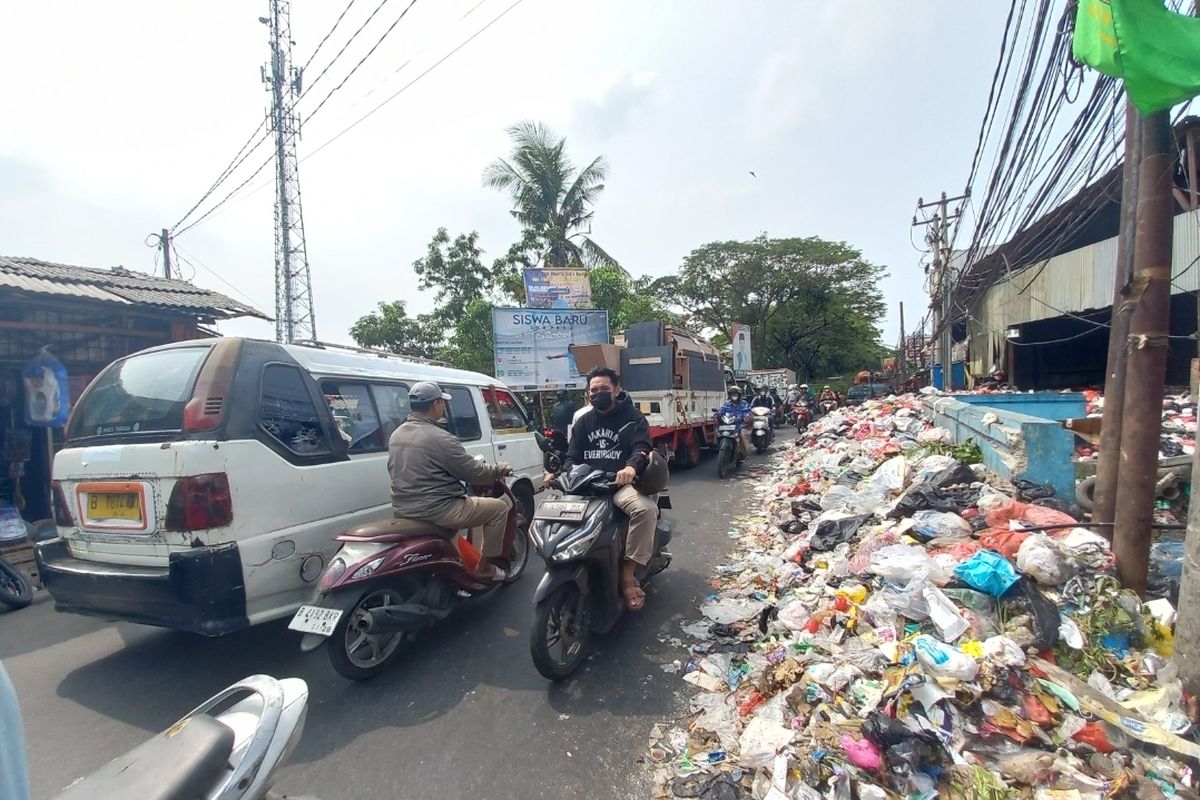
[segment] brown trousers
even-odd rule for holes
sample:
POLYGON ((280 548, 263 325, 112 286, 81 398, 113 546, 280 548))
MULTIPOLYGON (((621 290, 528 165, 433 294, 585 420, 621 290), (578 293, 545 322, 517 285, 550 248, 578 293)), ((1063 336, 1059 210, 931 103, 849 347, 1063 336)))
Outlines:
POLYGON ((472 529, 472 540, 479 548, 485 558, 495 558, 501 554, 508 513, 512 506, 511 500, 506 495, 499 498, 476 497, 472 496, 457 498, 449 511, 429 521, 436 525, 451 530, 472 529))

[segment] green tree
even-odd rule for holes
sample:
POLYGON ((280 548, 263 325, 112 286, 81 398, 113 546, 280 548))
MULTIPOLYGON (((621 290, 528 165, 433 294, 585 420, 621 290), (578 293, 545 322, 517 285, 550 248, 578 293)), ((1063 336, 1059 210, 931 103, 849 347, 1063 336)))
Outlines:
POLYGON ((545 242, 544 261, 548 267, 565 267, 572 264, 592 266, 617 262, 589 236, 594 213, 593 206, 604 188, 609 165, 601 155, 578 171, 567 155, 565 137, 559 137, 541 123, 524 121, 508 129, 513 148, 508 159, 499 158, 484 170, 484 186, 509 193, 513 203, 512 213, 522 226, 545 242))
POLYGON ((478 245, 479 233, 460 234, 452 242, 446 228, 440 227, 430 243, 425 257, 414 262, 413 269, 419 279, 418 287, 423 291, 434 290, 438 313, 451 321, 462 317, 469 303, 476 299, 490 294, 494 286, 494 273, 481 262, 482 251, 478 245))
POLYGON ((411 318, 407 313, 406 302, 402 300, 378 303, 378 311, 370 313, 358 319, 350 329, 350 335, 360 346, 384 349, 400 354, 429 358, 435 357, 445 338, 445 327, 434 314, 419 315, 411 318))
POLYGON ((458 319, 446 345, 438 353, 439 358, 452 364, 459 368, 478 372, 488 375, 494 375, 492 312, 494 305, 483 299, 477 299, 467 304, 462 316, 458 319))
POLYGON ((669 306, 661 297, 656 285, 658 281, 648 276, 633 279, 620 267, 613 265, 602 265, 589 270, 593 307, 609 311, 610 333, 624 330, 635 323, 660 320, 670 324, 682 324, 679 315, 670 310, 669 306))
POLYGON ((789 366, 809 377, 816 377, 823 369, 861 359, 866 367, 870 354, 878 351, 879 330, 874 326, 885 310, 878 286, 886 271, 862 258, 861 252, 844 243, 826 241, 816 237, 773 239, 764 234, 748 242, 725 241, 706 244, 689 255, 676 275, 656 281, 657 296, 667 297, 684 310, 686 321, 695 328, 713 329, 726 335, 736 321, 751 325, 754 363, 764 366, 789 366))

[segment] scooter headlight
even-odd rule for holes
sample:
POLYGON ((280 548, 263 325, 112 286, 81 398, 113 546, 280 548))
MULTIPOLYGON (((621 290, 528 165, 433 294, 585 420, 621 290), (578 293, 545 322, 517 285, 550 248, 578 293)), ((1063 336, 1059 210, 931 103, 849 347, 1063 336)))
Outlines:
POLYGON ((382 556, 372 560, 358 568, 351 577, 352 580, 355 580, 367 577, 374 573, 384 561, 382 556))
POLYGON ((348 567, 345 561, 340 557, 336 557, 330 564, 321 577, 319 583, 319 590, 324 591, 340 580, 345 573, 348 567))
POLYGON ((567 561, 582 556, 587 552, 598 537, 600 532, 599 525, 593 525, 589 530, 585 530, 569 541, 570 543, 555 552, 552 557, 554 561, 567 561))

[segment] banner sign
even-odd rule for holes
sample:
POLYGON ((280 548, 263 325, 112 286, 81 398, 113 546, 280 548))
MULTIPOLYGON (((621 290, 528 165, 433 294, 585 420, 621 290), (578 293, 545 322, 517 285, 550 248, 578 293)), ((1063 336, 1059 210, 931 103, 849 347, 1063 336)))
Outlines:
POLYGON ((751 355, 751 334, 749 326, 739 323, 734 323, 732 327, 731 340, 731 350, 733 361, 733 369, 735 377, 744 378, 748 372, 753 369, 751 355))
POLYGON ((589 309, 569 310, 515 308, 495 308, 493 313, 494 359, 495 377, 511 388, 518 390, 584 389, 584 378, 579 374, 569 347, 575 344, 609 343, 608 311, 589 309))
POLYGON ((529 308, 542 309, 587 309, 592 305, 590 280, 586 269, 567 269, 528 269, 524 271, 524 279, 526 294, 526 304, 529 308))

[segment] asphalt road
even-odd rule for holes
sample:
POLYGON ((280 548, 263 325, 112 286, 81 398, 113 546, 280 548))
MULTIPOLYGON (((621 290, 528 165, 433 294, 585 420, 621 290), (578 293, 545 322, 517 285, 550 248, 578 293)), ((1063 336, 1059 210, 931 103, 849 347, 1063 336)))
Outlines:
POLYGON ((687 704, 680 678, 660 668, 682 654, 668 639, 683 638, 679 623, 696 618, 696 604, 707 592, 712 567, 730 548, 727 523, 743 508, 748 470, 762 457, 755 456, 730 482, 718 482, 711 457, 694 470, 672 476, 673 565, 650 584, 645 612, 624 616, 613 631, 599 639, 592 659, 571 681, 553 686, 538 675, 528 655, 531 597, 543 568, 536 554, 520 582, 459 608, 445 623, 422 636, 388 672, 358 685, 334 674, 323 651, 299 653, 299 637, 280 622, 217 639, 57 613, 45 593, 27 610, 0 613, 0 655, 18 691, 24 716, 33 798, 44 799, 160 730, 231 682, 253 673, 304 677, 310 688, 308 719, 301 744, 276 781, 276 791, 335 800, 370 797, 403 798, 643 798, 649 796, 650 771, 640 762, 653 723, 671 718, 687 704))

